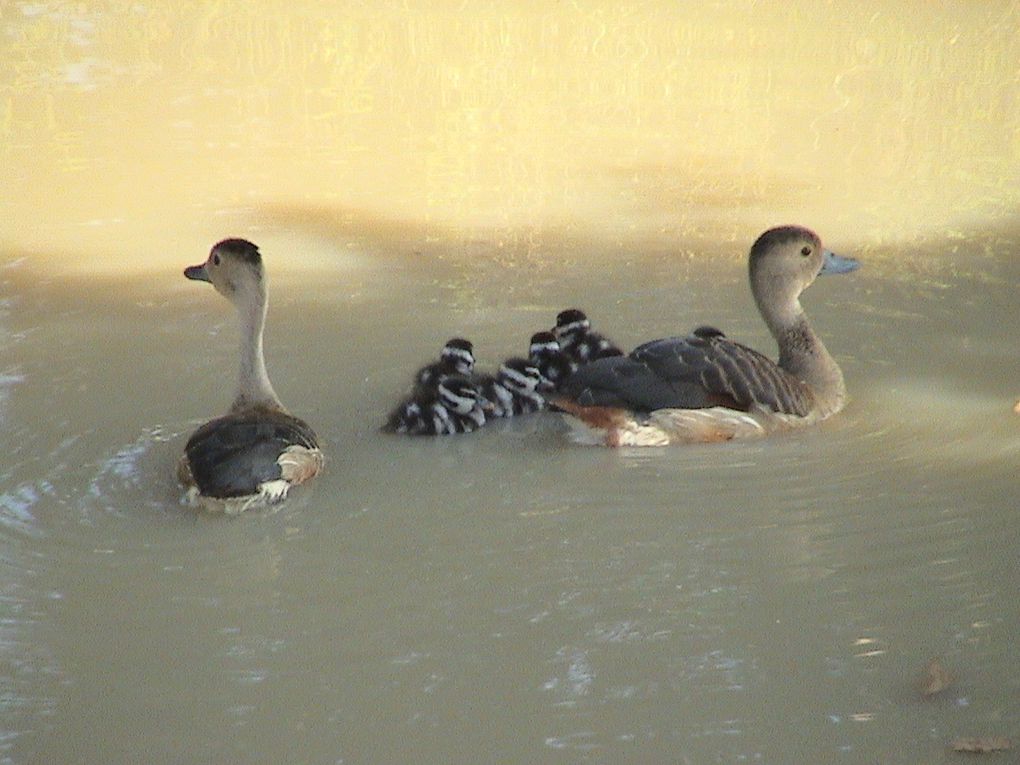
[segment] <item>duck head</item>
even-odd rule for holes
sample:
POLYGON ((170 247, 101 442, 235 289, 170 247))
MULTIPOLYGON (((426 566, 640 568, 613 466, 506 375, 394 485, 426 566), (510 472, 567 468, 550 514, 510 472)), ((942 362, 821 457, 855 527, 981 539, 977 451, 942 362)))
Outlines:
POLYGON ((264 298, 265 290, 265 276, 261 256, 257 246, 248 240, 234 238, 223 240, 212 247, 208 258, 203 264, 187 267, 183 273, 189 279, 211 283, 218 292, 234 302, 238 302, 241 296, 254 294, 264 298))
POLYGON ((860 266, 856 260, 839 256, 824 248, 819 237, 812 230, 799 226, 783 226, 768 230, 759 236, 750 250, 749 268, 752 291, 759 302, 759 308, 763 299, 778 305, 792 304, 819 274, 849 273, 860 266))

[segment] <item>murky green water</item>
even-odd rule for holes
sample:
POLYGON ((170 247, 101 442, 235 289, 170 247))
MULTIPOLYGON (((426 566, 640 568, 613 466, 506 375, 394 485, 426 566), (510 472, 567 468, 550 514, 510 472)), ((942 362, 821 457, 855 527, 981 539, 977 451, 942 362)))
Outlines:
POLYGON ((848 9, 769 11, 739 2, 691 19, 663 7, 433 11, 389 8, 381 19, 342 9, 138 6, 139 21, 103 4, 14 4, 0 15, 15 73, 5 75, 0 295, 0 758, 10 762, 531 763, 957 763, 947 744, 957 736, 1019 735, 1017 520, 1017 288, 1020 281, 1015 97, 1014 5, 988 3, 907 24, 881 3, 858 18, 840 53, 823 40, 818 69, 759 65, 783 45, 774 30, 791 28, 797 52, 845 21, 848 9), (760 228, 791 219, 817 228, 830 246, 865 263, 855 275, 815 283, 803 303, 845 372, 852 402, 840 416, 813 429, 756 443, 619 451, 570 447, 554 414, 525 418, 464 437, 418 440, 383 436, 376 429, 414 371, 453 333, 472 337, 484 363, 522 352, 529 335, 575 304, 624 345, 710 323, 767 352, 773 346, 747 292, 743 254, 760 228), (235 318, 225 301, 179 274, 227 234, 261 243, 272 282, 266 356, 276 390, 327 442, 327 471, 279 511, 225 520, 182 508, 172 469, 190 430, 229 404, 235 379, 235 318), (799 88, 832 99, 832 86, 857 121, 817 122, 801 139, 783 129, 800 118, 799 88), (938 655, 957 679, 931 701, 917 693, 921 667, 938 655), (826 188, 820 197, 771 193, 798 150, 807 188, 826 188), (869 104, 879 125, 900 124, 899 145, 864 130, 869 104), (756 112, 758 73, 773 87, 772 112, 756 112), (960 102, 952 120, 936 108, 935 91, 960 102), (703 109, 675 88, 694 81, 703 109), (415 91, 405 120, 396 94, 415 91), (577 126, 571 142, 555 137, 564 124, 577 126), (971 91, 952 83, 968 68, 971 91))

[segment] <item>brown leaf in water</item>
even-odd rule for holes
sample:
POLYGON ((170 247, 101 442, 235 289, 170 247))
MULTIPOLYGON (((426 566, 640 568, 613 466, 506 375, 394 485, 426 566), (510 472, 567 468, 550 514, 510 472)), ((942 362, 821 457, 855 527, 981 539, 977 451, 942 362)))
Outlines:
POLYGON ((923 671, 920 684, 920 693, 926 698, 930 698, 949 687, 953 681, 953 677, 949 671, 943 666, 939 658, 935 657, 930 660, 926 665, 923 671))
POLYGON ((1020 399, 1018 399, 1013 408, 1014 413, 1019 414, 1020 414, 1020 399))
POLYGON ((988 753, 1007 750, 1013 748, 1010 739, 1000 736, 996 737, 964 738, 955 739, 950 745, 953 751, 959 752, 980 753, 988 753))

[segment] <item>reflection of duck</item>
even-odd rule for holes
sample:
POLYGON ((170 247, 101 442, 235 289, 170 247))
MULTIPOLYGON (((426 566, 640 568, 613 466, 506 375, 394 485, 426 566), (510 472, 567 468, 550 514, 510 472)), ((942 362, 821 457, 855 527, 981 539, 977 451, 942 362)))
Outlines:
POLYGON ((542 393, 556 390, 561 382, 576 369, 576 365, 561 349, 559 343, 552 332, 545 331, 536 333, 531 337, 529 345, 529 360, 539 371, 541 378, 538 388, 542 393))
POLYGON ((612 445, 662 445, 670 443, 726 440, 763 434, 771 430, 819 421, 839 411, 846 401, 843 374, 809 324, 798 298, 820 273, 843 273, 857 269, 858 263, 825 250, 816 234, 802 227, 787 226, 765 231, 752 246, 749 259, 750 284, 757 306, 780 348, 778 364, 711 327, 699 327, 692 335, 651 341, 636 348, 629 356, 603 359, 581 367, 562 385, 554 402, 575 418, 576 437, 579 442, 612 445))
POLYGON ((448 435, 473 431, 485 423, 484 405, 478 386, 465 377, 458 375, 446 375, 432 388, 420 388, 409 398, 397 406, 391 413, 382 429, 386 432, 410 435, 448 435))
POLYGON ((578 309, 567 309, 558 314, 553 333, 560 345, 560 349, 575 363, 583 364, 597 359, 623 355, 623 351, 604 336, 592 330, 590 321, 584 312, 578 309))
POLYGON ((472 342, 462 338, 453 338, 448 340, 441 351, 439 360, 420 369, 415 375, 415 385, 422 387, 434 386, 443 378, 453 374, 469 377, 473 373, 475 361, 472 342))
POLYGON ((491 417, 511 417, 538 411, 545 407, 545 400, 538 392, 541 376, 538 369, 527 360, 520 358, 512 358, 504 361, 495 375, 483 375, 477 379, 483 397, 487 403, 487 410, 491 417))
POLYGON ((241 322, 241 360, 238 390, 229 413, 204 424, 190 438, 178 466, 178 476, 188 488, 188 499, 199 501, 208 508, 234 513, 256 506, 283 500, 290 488, 315 476, 321 470, 323 459, 315 434, 307 423, 284 410, 268 378, 263 355, 263 330, 267 309, 267 285, 261 256, 256 245, 242 239, 227 239, 216 244, 204 264, 187 268, 184 273, 190 279, 209 282, 238 309, 241 322))

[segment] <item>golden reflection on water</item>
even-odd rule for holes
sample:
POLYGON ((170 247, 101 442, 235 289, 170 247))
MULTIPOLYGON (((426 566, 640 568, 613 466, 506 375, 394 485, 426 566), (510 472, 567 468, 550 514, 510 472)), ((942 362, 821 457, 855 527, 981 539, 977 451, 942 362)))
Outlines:
POLYGON ((805 222, 834 237, 877 243, 1004 220, 1020 208, 1019 7, 1015 2, 931 3, 642 3, 406 3, 216 2, 183 4, 165 0, 142 4, 14 2, 0 10, 0 186, 3 190, 2 251, 56 253, 91 267, 130 268, 176 266, 182 251, 200 252, 219 234, 252 231, 317 236, 325 219, 338 240, 382 227, 381 246, 431 232, 443 240, 496 231, 511 238, 545 230, 626 245, 701 246, 720 241, 745 243, 768 224, 805 222), (365 226, 351 228, 352 209, 365 226))

